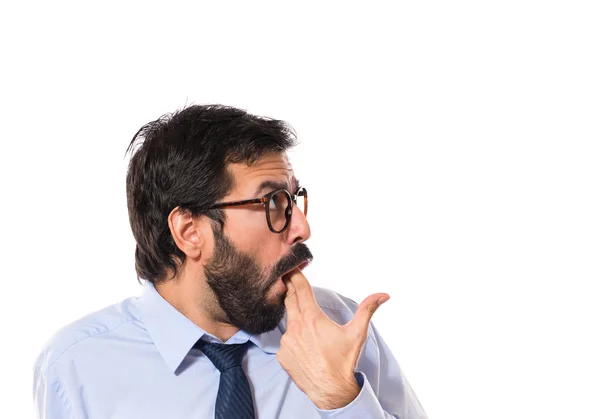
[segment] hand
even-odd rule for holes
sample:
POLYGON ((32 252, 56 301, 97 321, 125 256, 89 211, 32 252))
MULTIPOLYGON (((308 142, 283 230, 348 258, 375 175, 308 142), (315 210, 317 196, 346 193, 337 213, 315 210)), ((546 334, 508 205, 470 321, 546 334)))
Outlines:
POLYGON ((368 336, 368 325, 377 308, 390 298, 388 294, 380 293, 370 295, 360 304, 352 320, 342 327, 330 319, 317 304, 313 291, 308 281, 299 269, 295 269, 285 281, 288 290, 285 302, 288 318, 286 331, 281 340, 280 348, 277 353, 277 359, 300 390, 304 392, 319 409, 329 410, 346 406, 358 396, 360 390, 354 374, 360 352, 368 336))

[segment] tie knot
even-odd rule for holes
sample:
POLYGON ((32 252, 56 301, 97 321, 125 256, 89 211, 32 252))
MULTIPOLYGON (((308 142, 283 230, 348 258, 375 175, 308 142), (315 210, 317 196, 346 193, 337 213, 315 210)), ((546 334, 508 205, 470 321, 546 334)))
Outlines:
POLYGON ((200 340, 193 346, 196 348, 201 350, 211 361, 220 372, 223 372, 235 366, 241 366, 242 360, 248 346, 249 341, 242 344, 226 344, 212 343, 200 340))

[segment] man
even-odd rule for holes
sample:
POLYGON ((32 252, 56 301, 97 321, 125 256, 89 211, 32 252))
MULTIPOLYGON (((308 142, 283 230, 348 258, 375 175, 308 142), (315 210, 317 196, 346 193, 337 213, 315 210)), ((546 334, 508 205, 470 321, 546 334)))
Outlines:
POLYGON ((295 176, 285 152, 296 144, 293 132, 285 122, 254 116, 236 108, 213 105, 191 106, 143 126, 129 145, 132 155, 127 175, 127 200, 131 227, 136 241, 135 264, 138 277, 146 281, 141 294, 92 314, 60 330, 42 351, 34 366, 34 399, 39 418, 130 418, 303 418, 426 418, 423 410, 390 351, 370 321, 376 309, 390 297, 381 293, 368 296, 360 305, 332 291, 311 286, 301 271, 314 258, 304 242, 311 236, 307 219, 308 193, 295 176))

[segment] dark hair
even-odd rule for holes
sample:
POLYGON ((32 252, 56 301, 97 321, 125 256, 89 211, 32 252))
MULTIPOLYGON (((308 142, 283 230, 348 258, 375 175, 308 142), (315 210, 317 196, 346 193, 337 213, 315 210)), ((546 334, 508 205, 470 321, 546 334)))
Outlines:
POLYGON ((138 281, 142 278, 156 284, 166 279, 169 270, 173 272, 172 278, 177 275, 179 265, 185 261, 185 254, 176 246, 169 229, 167 218, 170 212, 178 206, 195 216, 206 215, 212 220, 213 229, 223 229, 226 218, 223 209, 200 210, 217 202, 227 195, 233 186, 233 179, 227 170, 227 164, 245 162, 250 165, 267 153, 283 152, 297 144, 294 130, 283 121, 257 116, 240 109, 219 105, 192 105, 144 125, 134 136, 126 152, 132 151, 126 178, 127 203, 131 228, 136 241, 135 264, 138 281))

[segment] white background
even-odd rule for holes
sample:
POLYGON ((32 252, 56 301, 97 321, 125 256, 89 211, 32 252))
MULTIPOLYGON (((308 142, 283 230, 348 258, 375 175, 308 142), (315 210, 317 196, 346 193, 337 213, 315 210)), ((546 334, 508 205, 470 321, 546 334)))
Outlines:
POLYGON ((128 224, 125 196, 126 149, 134 133, 145 123, 190 103, 223 103, 289 121, 297 130, 301 143, 291 155, 296 173, 310 192, 311 247, 316 259, 306 272, 313 284, 330 288, 359 301, 372 292, 388 291, 392 298, 373 317, 431 418, 600 418, 599 352, 600 148, 600 33, 597 1, 506 1, 324 3, 289 5, 253 2, 208 7, 195 4, 132 2, 8 2, 0 6, 1 78, 1 186, 2 266, 0 418, 32 418, 31 368, 38 351, 54 332, 77 318, 140 292, 134 271, 134 243, 128 224))

